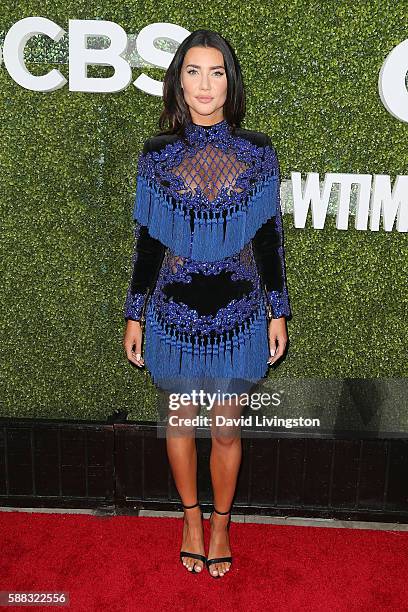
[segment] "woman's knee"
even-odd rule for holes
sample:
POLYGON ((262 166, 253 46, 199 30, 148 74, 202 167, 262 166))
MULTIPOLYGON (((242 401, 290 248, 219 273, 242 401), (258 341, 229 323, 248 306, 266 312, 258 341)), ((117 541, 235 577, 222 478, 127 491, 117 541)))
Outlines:
POLYGON ((167 431, 171 434, 181 436, 191 436, 195 435, 197 424, 194 420, 198 417, 200 407, 193 404, 186 405, 183 405, 174 410, 169 408, 167 418, 167 431))
POLYGON ((227 447, 237 443, 237 442, 241 440, 241 432, 239 427, 230 428, 232 427, 218 426, 220 427, 211 427, 211 436, 212 442, 221 446, 227 447))

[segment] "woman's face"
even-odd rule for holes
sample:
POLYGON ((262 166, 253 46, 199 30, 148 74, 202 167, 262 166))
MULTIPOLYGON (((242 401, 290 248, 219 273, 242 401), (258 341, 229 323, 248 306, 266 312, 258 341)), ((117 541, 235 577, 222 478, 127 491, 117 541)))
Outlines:
POLYGON ((191 116, 193 122, 202 125, 211 125, 224 119, 223 107, 227 96, 227 79, 223 55, 218 49, 197 46, 189 49, 185 56, 181 71, 181 83, 185 101, 189 108, 191 116))

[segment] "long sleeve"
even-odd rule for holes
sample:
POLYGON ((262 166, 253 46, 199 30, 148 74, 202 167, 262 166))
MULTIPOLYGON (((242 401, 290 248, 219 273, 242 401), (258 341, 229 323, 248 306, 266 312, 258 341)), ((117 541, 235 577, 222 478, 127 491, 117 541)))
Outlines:
POLYGON ((147 227, 141 225, 135 220, 134 237, 134 250, 132 258, 132 273, 126 296, 124 311, 124 315, 125 319, 140 320, 141 314, 147 295, 148 289, 152 289, 161 265, 165 249, 164 245, 159 241, 151 237, 148 232, 147 227))
MULTIPOLYGON (((147 296, 149 289, 153 289, 165 252, 165 246, 158 240, 150 236, 147 227, 134 220, 134 245, 132 259, 132 271, 125 302, 123 315, 125 319, 140 320, 141 315, 147 296)), ((143 153, 146 153, 148 149, 148 140, 144 146, 143 153)))
MULTIPOLYGON (((269 302, 272 308, 272 314, 273 318, 279 318, 283 316, 289 318, 292 316, 286 281, 286 271, 281 208, 280 201, 280 172, 278 163, 277 167, 278 177, 278 185, 276 209, 276 215, 272 217, 258 229, 252 241, 253 251, 261 278, 262 284, 266 285, 266 289, 269 302)), ((267 137, 267 144, 272 147, 269 137, 267 137)))

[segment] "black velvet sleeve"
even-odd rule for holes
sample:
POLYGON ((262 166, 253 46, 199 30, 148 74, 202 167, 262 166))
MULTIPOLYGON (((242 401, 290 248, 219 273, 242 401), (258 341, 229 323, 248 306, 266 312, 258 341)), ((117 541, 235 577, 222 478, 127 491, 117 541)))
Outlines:
MULTIPOLYGON (((283 316, 290 318, 291 312, 286 281, 286 270, 283 237, 283 229, 279 187, 278 188, 276 207, 276 214, 272 217, 258 229, 252 241, 253 252, 261 279, 262 285, 265 286, 268 300, 272 308, 273 318, 279 318, 283 316)), ((272 143, 269 137, 265 135, 266 137, 265 144, 272 147, 272 143)), ((279 185, 280 183, 279 164, 278 166, 279 185)))
MULTIPOLYGON (((165 252, 165 246, 158 240, 150 236, 147 227, 134 220, 134 245, 132 259, 132 271, 125 302, 124 311, 124 319, 140 320, 143 307, 147 298, 148 290, 153 289, 162 263, 165 252)), ((143 154, 149 151, 149 139, 145 144, 143 150, 143 154)))

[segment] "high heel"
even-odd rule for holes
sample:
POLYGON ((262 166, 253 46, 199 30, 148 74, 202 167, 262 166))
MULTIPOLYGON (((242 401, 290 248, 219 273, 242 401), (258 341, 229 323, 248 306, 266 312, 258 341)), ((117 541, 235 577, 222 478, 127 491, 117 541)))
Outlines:
MULTIPOLYGON (((210 565, 216 563, 229 562, 230 564, 229 569, 232 565, 232 555, 227 557, 220 557, 211 559, 207 559, 206 564, 208 571, 213 578, 219 578, 221 577, 219 573, 215 576, 210 571, 210 565)), ((214 512, 221 515, 225 515, 231 513, 231 509, 225 512, 220 512, 213 507, 213 509, 210 515, 209 519, 210 521, 214 512)), ((227 525, 227 530, 229 531, 230 524, 231 520, 231 514, 230 516, 227 525)))
MULTIPOLYGON (((196 553, 181 550, 180 555, 180 560, 184 567, 184 563, 182 557, 188 557, 196 559, 203 561, 205 567, 205 565, 207 560, 206 556, 196 553)), ((193 508, 199 506, 199 501, 195 504, 190 506, 185 506, 183 503, 182 506, 184 509, 188 509, 193 508)), ((195 564, 192 570, 192 573, 197 573, 195 574, 201 573, 201 569, 198 573, 195 569, 195 564)), ((203 518, 203 514, 201 510, 201 519, 203 518)))

